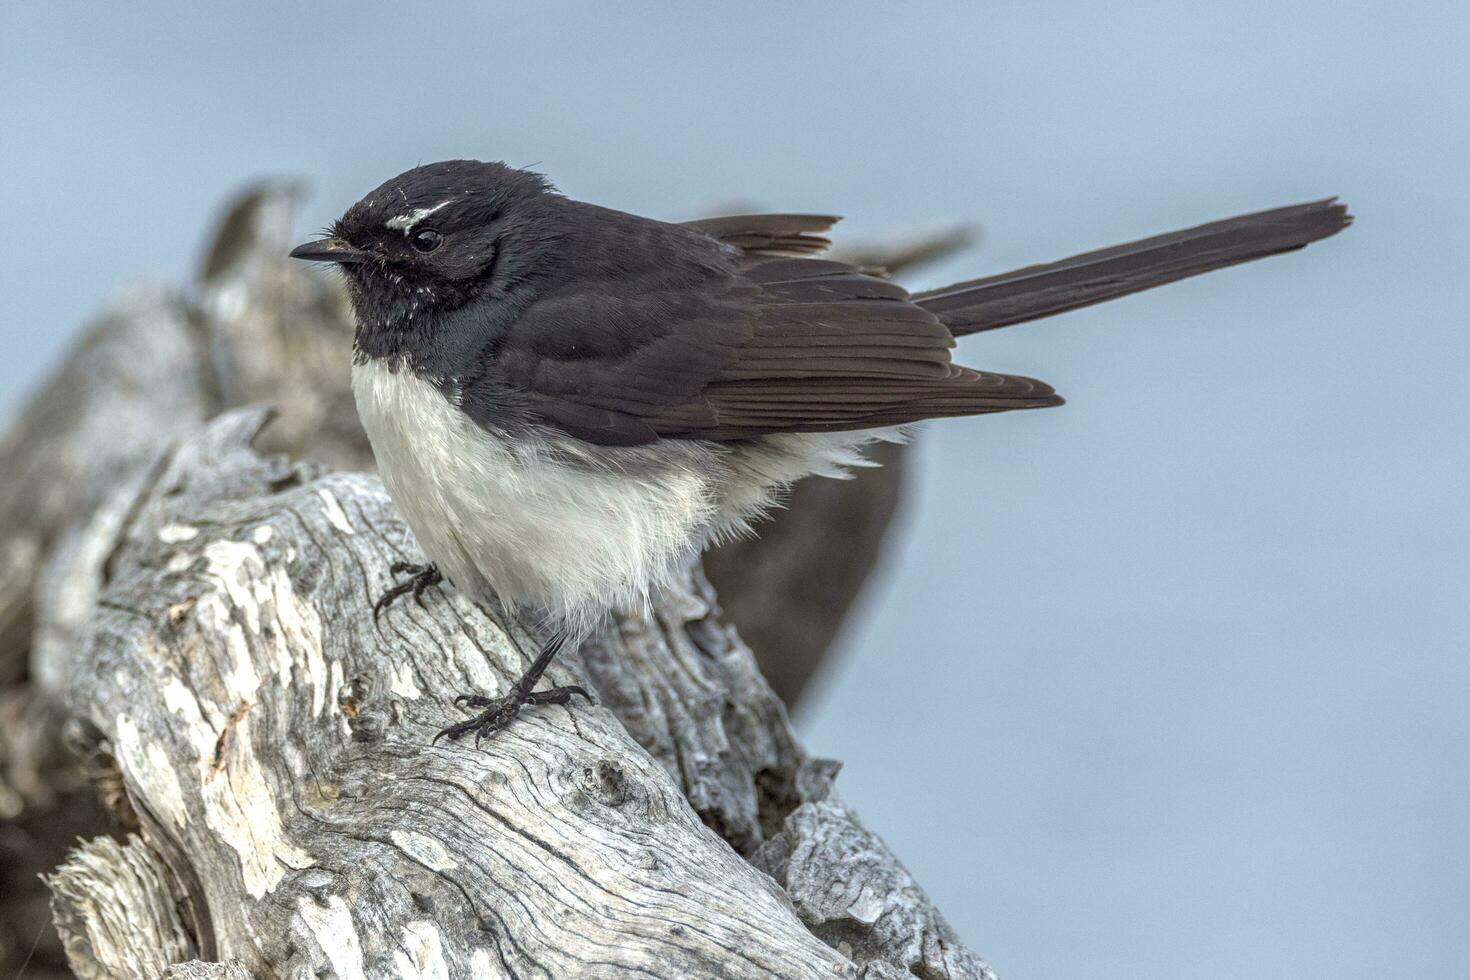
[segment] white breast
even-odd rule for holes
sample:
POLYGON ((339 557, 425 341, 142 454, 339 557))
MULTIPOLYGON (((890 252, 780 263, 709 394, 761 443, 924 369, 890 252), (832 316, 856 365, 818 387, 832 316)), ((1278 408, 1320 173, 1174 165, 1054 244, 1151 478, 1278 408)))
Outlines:
POLYGON ((586 630, 609 605, 646 601, 649 591, 666 582, 690 552, 700 547, 717 516, 718 456, 693 444, 680 452, 636 455, 607 451, 557 435, 503 440, 475 424, 432 384, 406 369, 390 370, 385 362, 373 361, 353 367, 353 388, 360 417, 371 441, 385 485, 427 553, 456 586, 484 597, 489 589, 515 608, 539 607, 570 630, 586 630))

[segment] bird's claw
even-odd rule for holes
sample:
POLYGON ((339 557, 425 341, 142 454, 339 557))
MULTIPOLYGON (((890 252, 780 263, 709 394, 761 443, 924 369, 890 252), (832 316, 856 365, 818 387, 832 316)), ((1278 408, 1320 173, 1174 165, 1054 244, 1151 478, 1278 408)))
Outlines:
POLYGON ((382 612, 403 595, 412 593, 414 599, 422 604, 421 594, 427 589, 443 581, 442 573, 434 563, 418 564, 402 561, 395 561, 390 567, 390 572, 396 576, 408 574, 409 578, 390 587, 376 601, 373 608, 374 623, 378 621, 382 612))
POLYGON ((517 688, 500 698, 490 698, 473 694, 460 695, 453 700, 457 707, 484 708, 477 716, 448 726, 438 732, 432 741, 436 744, 442 737, 454 741, 473 731, 477 744, 510 725, 523 707, 530 705, 568 705, 574 696, 581 695, 589 704, 596 704, 593 696, 580 685, 568 685, 541 691, 524 692, 517 688))

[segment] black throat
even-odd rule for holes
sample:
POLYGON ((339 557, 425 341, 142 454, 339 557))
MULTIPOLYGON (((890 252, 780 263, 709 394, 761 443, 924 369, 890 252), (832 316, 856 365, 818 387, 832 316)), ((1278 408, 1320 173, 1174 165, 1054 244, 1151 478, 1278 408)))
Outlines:
POLYGON ((462 409, 477 424, 504 437, 531 433, 535 422, 522 396, 501 378, 497 358, 521 311, 534 299, 534 290, 527 285, 494 297, 484 296, 456 306, 445 301, 443 294, 434 289, 395 281, 390 270, 372 270, 367 276, 355 270, 349 274, 349 287, 357 322, 353 353, 353 365, 382 364, 392 372, 406 371, 434 385, 453 404, 462 409))

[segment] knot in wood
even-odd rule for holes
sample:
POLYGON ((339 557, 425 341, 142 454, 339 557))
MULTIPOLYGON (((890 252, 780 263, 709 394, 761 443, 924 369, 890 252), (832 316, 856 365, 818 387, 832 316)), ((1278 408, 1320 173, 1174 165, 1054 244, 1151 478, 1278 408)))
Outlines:
POLYGON ((628 797, 627 777, 621 765, 613 759, 601 758, 593 765, 583 767, 582 774, 585 787, 591 797, 606 806, 619 807, 625 803, 628 797))

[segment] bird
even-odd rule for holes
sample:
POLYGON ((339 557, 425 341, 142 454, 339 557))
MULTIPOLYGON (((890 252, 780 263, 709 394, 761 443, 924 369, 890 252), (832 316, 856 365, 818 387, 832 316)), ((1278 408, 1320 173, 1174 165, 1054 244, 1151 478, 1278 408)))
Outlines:
POLYGON ((349 208, 321 237, 292 249, 291 258, 337 265, 355 316, 351 388, 384 484, 431 562, 393 564, 398 581, 377 601, 375 617, 397 598, 444 582, 507 613, 539 646, 526 672, 499 698, 468 692, 455 703, 477 712, 435 736, 481 740, 510 725, 525 707, 594 700, 580 685, 537 687, 557 652, 580 645, 613 609, 648 604, 704 547, 751 529, 793 483, 809 476, 844 477, 874 442, 903 440, 910 427, 925 420, 1059 406, 1063 400, 1049 384, 1032 378, 961 366, 951 358, 957 337, 1055 314, 1218 268, 1302 247, 1345 228, 1352 218, 1335 198, 1263 211, 912 295, 880 273, 824 256, 837 216, 799 213, 731 215, 674 224, 564 197, 542 174, 490 161, 452 160, 420 165, 388 180, 349 208))

